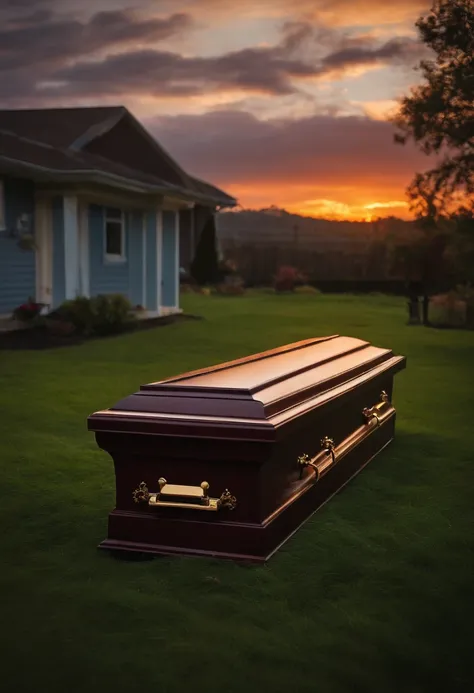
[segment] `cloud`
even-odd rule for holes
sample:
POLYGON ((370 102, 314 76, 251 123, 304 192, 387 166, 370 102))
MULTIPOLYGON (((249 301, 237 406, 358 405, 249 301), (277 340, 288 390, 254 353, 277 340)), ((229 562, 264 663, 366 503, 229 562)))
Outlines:
MULTIPOLYGON (((324 20, 326 24, 333 26, 366 25, 373 23, 394 23, 410 21, 414 22, 421 12, 429 8, 432 4, 431 0, 399 0, 389 3, 384 0, 294 0, 289 4, 288 0, 239 0, 239 13, 258 17, 266 15, 275 17, 296 16, 312 19, 324 20)), ((200 14, 206 14, 210 21, 215 21, 227 17, 235 12, 235 5, 225 3, 220 0, 187 0, 186 6, 200 14)))
POLYGON ((400 147, 393 144, 393 128, 389 123, 373 120, 367 117, 336 117, 321 115, 292 120, 262 121, 249 114, 232 111, 221 111, 198 116, 183 116, 149 119, 146 124, 164 146, 190 171, 226 186, 233 186, 234 191, 263 183, 268 186, 282 186, 308 189, 345 190, 349 187, 385 189, 400 195, 416 170, 426 166, 426 158, 413 147, 400 147))
POLYGON ((400 62, 404 64, 409 63, 414 63, 416 59, 420 57, 422 49, 419 42, 407 37, 398 37, 390 40, 378 47, 355 45, 335 51, 324 58, 323 62, 323 66, 326 70, 346 68, 350 66, 354 66, 367 65, 377 63, 389 63, 400 62))
POLYGON ((179 13, 163 18, 143 18, 130 10, 101 11, 85 21, 52 15, 47 11, 38 10, 41 14, 42 20, 40 28, 34 20, 34 15, 11 19, 0 31, 0 70, 10 70, 28 66, 35 71, 44 64, 55 65, 63 65, 67 61, 117 46, 124 47, 138 43, 148 43, 163 40, 189 27, 192 21, 188 15, 179 13))
POLYGON ((364 117, 337 117, 322 115, 290 120, 261 121, 249 114, 231 111, 223 111, 201 116, 183 116, 150 119, 144 123, 164 146, 187 170, 222 187, 237 198, 244 207, 263 207, 274 204, 294 212, 330 218, 364 218, 391 214, 407 216, 408 212, 403 200, 405 190, 415 171, 427 167, 426 157, 412 147, 397 147, 393 142, 393 127, 388 123, 364 117))
POLYGON ((175 53, 152 50, 144 50, 108 56, 105 60, 94 63, 83 62, 58 71, 52 76, 53 80, 66 83, 63 88, 45 90, 52 94, 61 92, 73 95, 86 95, 128 92, 175 96, 199 94, 204 89, 221 89, 233 86, 246 91, 273 94, 287 94, 297 91, 290 79, 301 77, 308 77, 314 74, 313 68, 300 61, 281 58, 266 49, 255 48, 239 51, 214 58, 184 57, 175 53))
MULTIPOLYGON (((409 37, 399 37, 381 44, 370 35, 354 38, 338 35, 324 28, 294 22, 283 25, 282 41, 274 46, 248 48, 212 57, 184 56, 168 51, 145 49, 111 54, 100 60, 83 60, 53 72, 47 81, 55 83, 43 85, 40 93, 42 97, 92 97, 96 95, 107 96, 126 93, 131 94, 175 97, 192 96, 206 91, 239 90, 244 92, 274 95, 297 94, 307 80, 315 80, 358 67, 383 65, 397 62, 413 61, 418 44, 409 37)), ((110 21, 111 28, 116 28, 110 21)))

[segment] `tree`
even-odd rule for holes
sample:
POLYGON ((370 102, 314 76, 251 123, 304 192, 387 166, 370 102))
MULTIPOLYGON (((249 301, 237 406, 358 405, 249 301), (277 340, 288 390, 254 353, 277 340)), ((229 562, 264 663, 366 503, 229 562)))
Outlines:
POLYGON ((191 274, 195 281, 200 285, 213 284, 219 281, 219 266, 217 249, 215 219, 213 214, 206 223, 201 233, 196 250, 195 256, 191 266, 191 274))
POLYGON ((410 94, 402 99, 398 114, 392 119, 398 130, 394 141, 403 144, 412 139, 424 153, 437 155, 442 158, 435 167, 423 173, 417 173, 408 190, 412 208, 418 218, 435 220, 441 215, 457 213, 464 217, 474 212, 474 0, 435 0, 428 16, 420 18, 416 23, 422 42, 435 53, 433 59, 422 60, 419 66, 425 82, 413 88, 410 94))

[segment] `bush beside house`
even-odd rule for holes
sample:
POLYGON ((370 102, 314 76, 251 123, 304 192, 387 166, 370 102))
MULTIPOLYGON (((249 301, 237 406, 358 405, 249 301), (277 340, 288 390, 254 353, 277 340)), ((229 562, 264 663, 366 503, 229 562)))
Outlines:
POLYGON ((133 308, 129 300, 121 294, 113 294, 109 295, 99 295, 89 298, 80 296, 75 299, 63 302, 58 308, 42 317, 41 315, 42 305, 36 303, 31 300, 15 309, 12 317, 16 320, 36 326, 43 326, 53 333, 60 335, 101 336, 119 333, 133 326, 137 319, 133 308))

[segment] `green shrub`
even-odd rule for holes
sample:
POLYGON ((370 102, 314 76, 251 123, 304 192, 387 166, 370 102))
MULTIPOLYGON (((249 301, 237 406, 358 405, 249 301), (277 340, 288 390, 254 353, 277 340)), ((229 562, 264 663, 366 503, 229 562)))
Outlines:
POLYGON ((77 332, 85 335, 92 334, 94 327, 94 316, 92 300, 86 297, 81 296, 74 299, 63 302, 60 307, 48 317, 55 319, 56 318, 60 321, 73 324, 77 332))
POLYGON ((93 316, 94 314, 93 330, 94 334, 103 335, 117 333, 126 329, 134 323, 136 319, 132 311, 132 306, 129 300, 124 296, 120 294, 112 294, 110 295, 99 295, 91 299, 93 316))
POLYGON ((50 314, 50 318, 73 324, 77 332, 84 335, 104 335, 122 332, 134 323, 136 319, 132 311, 132 305, 126 297, 120 294, 112 294, 108 295, 99 295, 91 298, 81 297, 71 300, 65 301, 57 310, 50 314))
POLYGON ((312 295, 317 295, 321 293, 320 290, 315 287, 312 286, 307 284, 302 284, 304 285, 296 286, 294 290, 295 294, 312 295))

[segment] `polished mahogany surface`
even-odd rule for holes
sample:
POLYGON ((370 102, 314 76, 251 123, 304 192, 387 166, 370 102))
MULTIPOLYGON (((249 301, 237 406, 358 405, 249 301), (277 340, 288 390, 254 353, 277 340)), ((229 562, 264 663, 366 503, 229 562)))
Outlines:
POLYGON ((88 418, 88 429, 95 432, 97 444, 113 457, 116 482, 116 508, 110 513, 108 535, 100 547, 112 550, 238 558, 264 562, 321 505, 339 490, 393 439, 395 428, 395 409, 392 402, 394 374, 405 367, 406 358, 357 338, 334 335, 304 341, 146 385, 108 409, 96 412, 88 418), (156 502, 136 502, 136 494, 143 482, 156 500, 162 482, 187 488, 196 506, 200 501, 195 489, 210 488, 211 511, 156 502), (237 503, 232 509, 219 505, 227 490, 237 503), (380 405, 380 421, 365 415, 366 410, 380 405), (324 438, 334 444, 332 453, 321 448, 324 438), (316 461, 302 468, 301 457, 316 461))
POLYGON ((294 415, 293 408, 306 403, 314 407, 325 401, 325 393, 350 389, 357 378, 362 382, 384 372, 393 372, 404 367, 405 357, 394 356, 391 350, 375 347, 360 339, 335 336, 307 340, 252 356, 186 374, 163 381, 141 386, 140 390, 116 403, 111 409, 95 413, 89 420, 89 429, 116 431, 133 429, 129 419, 140 420, 141 431, 182 435, 187 426, 192 428, 192 435, 197 434, 193 422, 200 423, 202 435, 209 434, 213 424, 223 437, 246 438, 252 428, 252 439, 268 440, 276 428, 294 415))

